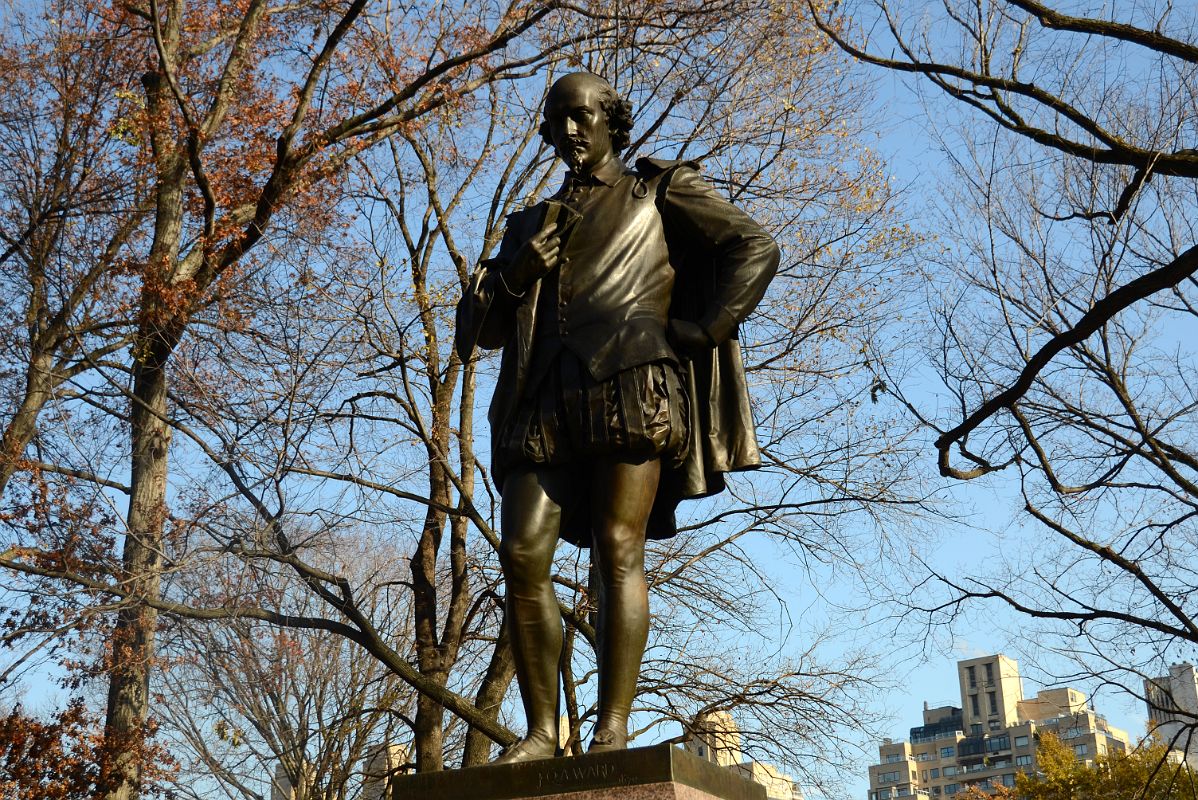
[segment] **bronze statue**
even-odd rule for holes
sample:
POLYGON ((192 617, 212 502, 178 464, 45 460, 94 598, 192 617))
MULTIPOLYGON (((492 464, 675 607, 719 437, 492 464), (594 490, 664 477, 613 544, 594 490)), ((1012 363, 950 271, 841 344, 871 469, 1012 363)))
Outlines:
POLYGON ((672 536, 677 501, 723 491, 723 473, 760 465, 735 329, 760 301, 779 264, 779 251, 769 234, 700 179, 695 162, 641 158, 631 170, 618 157, 630 142, 631 108, 602 77, 578 72, 557 80, 546 97, 541 134, 570 169, 553 198, 511 215, 497 256, 482 262, 458 308, 458 352, 466 360, 475 346, 504 350, 490 413, 493 475, 502 492, 501 559, 517 677, 528 722, 527 735, 498 758, 501 763, 553 757, 556 747, 562 622, 550 575, 558 537, 591 549, 601 578, 598 636, 599 711, 590 751, 626 748, 627 724, 648 632, 648 602, 644 568, 644 539, 672 536))

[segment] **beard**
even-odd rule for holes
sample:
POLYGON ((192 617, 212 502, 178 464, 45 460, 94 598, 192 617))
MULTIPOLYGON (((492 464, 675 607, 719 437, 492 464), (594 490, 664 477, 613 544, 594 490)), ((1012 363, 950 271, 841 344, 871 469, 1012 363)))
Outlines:
POLYGON ((588 147, 586 143, 582 142, 569 142, 564 149, 563 158, 571 170, 577 174, 581 174, 583 168, 586 162, 588 147))

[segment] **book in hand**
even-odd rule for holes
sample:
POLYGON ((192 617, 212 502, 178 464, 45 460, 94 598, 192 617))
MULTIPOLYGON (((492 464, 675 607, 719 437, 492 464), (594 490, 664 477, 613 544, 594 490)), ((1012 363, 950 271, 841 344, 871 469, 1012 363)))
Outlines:
POLYGON ((582 219, 582 214, 575 209, 560 201, 551 199, 546 201, 546 211, 541 226, 541 231, 547 232, 556 227, 554 233, 564 241, 582 219))

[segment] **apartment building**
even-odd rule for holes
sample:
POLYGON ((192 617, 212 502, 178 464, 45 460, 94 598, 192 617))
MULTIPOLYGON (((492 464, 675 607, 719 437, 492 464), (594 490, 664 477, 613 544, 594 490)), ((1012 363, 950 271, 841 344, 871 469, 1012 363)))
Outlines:
POLYGON ((1072 747, 1079 758, 1089 761, 1113 749, 1126 752, 1130 744, 1126 733, 1111 726, 1087 704, 1087 697, 1073 687, 1042 690, 1034 698, 1024 699, 1017 662, 999 654, 957 662, 961 706, 924 707, 922 725, 911 728, 908 740, 884 740, 879 749, 879 763, 869 767, 869 800, 891 800, 904 797, 950 797, 975 784, 984 789, 1014 785, 1016 772, 1034 770, 1038 734, 1049 730, 1072 747))
POLYGON ((1148 708, 1150 734, 1159 741, 1167 745, 1179 760, 1183 759, 1191 769, 1198 769, 1198 674, 1189 662, 1171 665, 1167 675, 1145 681, 1145 696, 1148 708))
POLYGON ((730 770, 741 777, 764 786, 768 800, 803 800, 803 793, 796 781, 773 765, 746 758, 742 752, 740 730, 731 715, 726 712, 716 712, 700 716, 692 723, 693 735, 684 744, 685 749, 700 758, 730 770))

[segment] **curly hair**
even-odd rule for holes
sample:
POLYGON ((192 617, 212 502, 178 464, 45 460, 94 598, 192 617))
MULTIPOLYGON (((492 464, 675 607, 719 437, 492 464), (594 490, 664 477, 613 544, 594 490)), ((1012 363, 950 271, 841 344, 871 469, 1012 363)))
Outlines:
MULTIPOLYGON (((601 91, 600 106, 607 118, 610 139, 614 153, 619 154, 629 147, 631 140, 631 133, 633 125, 633 107, 630 101, 619 96, 612 87, 608 86, 601 91)), ((552 147, 553 143, 551 138, 548 120, 544 118, 538 130, 543 141, 552 147)))

